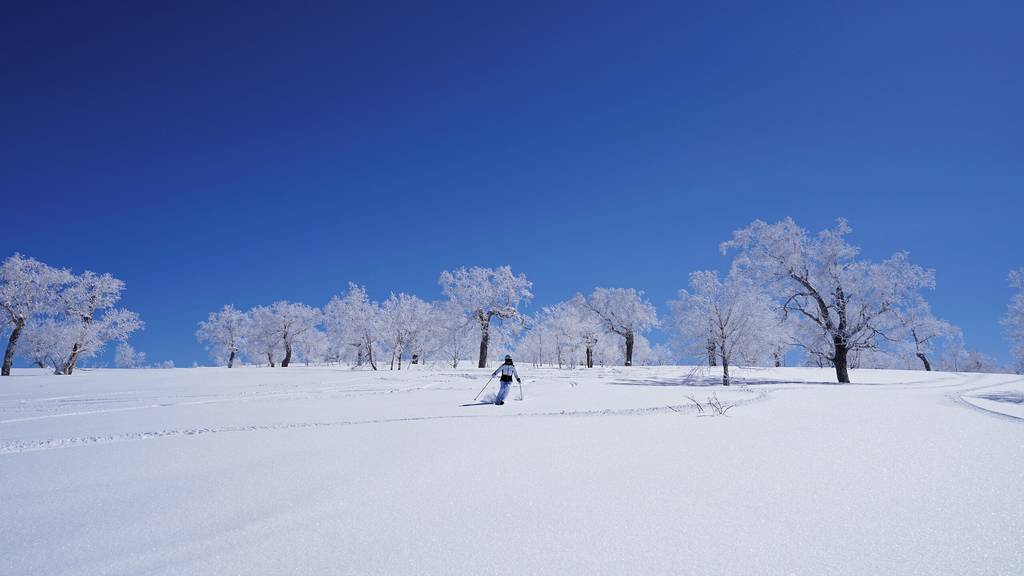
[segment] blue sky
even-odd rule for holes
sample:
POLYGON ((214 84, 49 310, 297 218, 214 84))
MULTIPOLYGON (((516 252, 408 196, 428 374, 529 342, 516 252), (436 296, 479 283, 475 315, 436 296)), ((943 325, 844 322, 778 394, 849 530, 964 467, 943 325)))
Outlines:
POLYGON ((721 6, 717 3, 266 3, 52 3, 4 4, 0 23, 0 193, 3 199, 0 252, 23 252, 55 265, 111 272, 128 282, 123 305, 141 312, 148 328, 132 341, 153 360, 207 361, 193 335, 196 322, 225 302, 245 307, 287 298, 320 306, 352 280, 365 284, 377 299, 399 290, 439 299, 438 272, 462 265, 510 265, 535 281, 535 308, 602 285, 643 288, 661 310, 694 269, 728 267, 716 246, 751 220, 791 217, 815 231, 845 216, 866 256, 878 259, 905 248, 919 264, 937 269, 938 287, 930 298, 936 313, 965 328, 969 346, 1007 358, 998 323, 1010 297, 1005 274, 1024 263, 1019 223, 1024 203, 1024 76, 1021 72, 1023 6, 1018 2, 933 2, 773 3, 721 6))

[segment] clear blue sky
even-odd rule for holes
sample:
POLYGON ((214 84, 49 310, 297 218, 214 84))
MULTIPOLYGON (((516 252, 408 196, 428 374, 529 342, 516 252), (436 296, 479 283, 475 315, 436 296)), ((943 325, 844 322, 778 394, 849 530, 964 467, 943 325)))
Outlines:
POLYGON ((535 282, 536 308, 602 285, 643 288, 661 310, 693 269, 728 267, 716 246, 750 220, 790 217, 815 230, 848 217, 867 256, 878 259, 905 248, 917 263, 938 269, 938 288, 931 297, 936 313, 964 327, 970 346, 1007 358, 998 323, 1010 296, 1005 274, 1024 263, 1020 227, 1024 198, 1024 4, 1017 2, 772 2, 724 7, 719 3, 480 2, 436 3, 39 2, 5 3, 0 10, 0 196, 0 252, 29 254, 54 265, 111 272, 128 282, 123 305, 140 312, 148 328, 132 341, 152 359, 187 365, 208 360, 193 336, 196 322, 225 302, 244 307, 286 298, 321 305, 353 279, 382 299, 392 289, 440 299, 436 279, 442 268, 510 264, 535 282))

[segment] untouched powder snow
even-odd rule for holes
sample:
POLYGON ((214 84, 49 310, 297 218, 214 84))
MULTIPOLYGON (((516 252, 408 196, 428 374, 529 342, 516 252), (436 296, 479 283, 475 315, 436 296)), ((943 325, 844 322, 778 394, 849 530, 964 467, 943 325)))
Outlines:
POLYGON ((1021 376, 854 370, 852 385, 835 385, 830 369, 736 369, 737 387, 715 385, 721 375, 679 367, 558 370, 523 367, 525 401, 515 386, 504 407, 472 403, 491 370, 352 371, 347 368, 99 370, 62 377, 25 369, 0 382, 0 574, 353 574, 738 574, 796 575, 859 574, 1024 574, 1024 380, 1021 376), (703 402, 712 394, 735 406, 724 416, 698 416, 687 395, 703 402))

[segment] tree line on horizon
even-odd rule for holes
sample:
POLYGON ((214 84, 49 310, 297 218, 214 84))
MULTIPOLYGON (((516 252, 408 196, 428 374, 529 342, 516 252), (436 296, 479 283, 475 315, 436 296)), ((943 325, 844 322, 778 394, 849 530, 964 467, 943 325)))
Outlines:
MULTIPOLYGON (((365 287, 350 282, 347 291, 332 298, 322 309, 286 300, 244 311, 227 304, 200 323, 196 335, 217 363, 231 367, 242 361, 260 365, 286 367, 298 360, 308 363, 345 363, 374 370, 430 362, 455 367, 473 357, 480 368, 508 352, 535 365, 570 367, 672 363, 685 356, 723 369, 723 384, 730 384, 730 366, 782 366, 794 352, 804 365, 835 368, 837 382, 850 382, 850 368, 940 368, 953 371, 998 371, 1003 368, 989 356, 965 348, 963 331, 933 314, 924 294, 935 286, 935 272, 912 263, 904 251, 878 263, 860 258, 859 248, 846 241, 852 229, 842 218, 833 227, 812 235, 789 218, 773 224, 757 221, 735 232, 719 248, 734 258, 726 274, 713 270, 691 272, 688 285, 669 304, 670 316, 660 320, 655 307, 637 288, 598 288, 527 315, 520 309, 533 299, 531 281, 508 266, 463 268, 442 272, 438 281, 445 299, 429 302, 408 293, 393 293, 380 303, 369 298, 365 287), (645 335, 658 326, 670 332, 672 346, 650 344, 645 335)), ((97 355, 108 342, 118 341, 117 366, 142 366, 145 357, 126 342, 143 324, 136 313, 115 307, 125 284, 108 274, 73 274, 15 253, 0 266, 0 310, 9 333, 2 374, 9 375, 15 354, 60 374, 71 374, 78 362, 97 355)), ((1024 370, 1024 268, 1010 273, 1010 284, 1017 290, 1002 321, 1018 371, 1024 370)))

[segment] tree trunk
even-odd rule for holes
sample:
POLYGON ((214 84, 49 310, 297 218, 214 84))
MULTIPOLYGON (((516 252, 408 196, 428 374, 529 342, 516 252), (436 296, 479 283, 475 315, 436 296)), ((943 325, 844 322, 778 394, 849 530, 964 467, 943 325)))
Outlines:
POLYGON ((20 334, 25 325, 25 320, 21 318, 12 331, 9 338, 3 361, 2 368, 0 371, 0 375, 5 376, 10 376, 17 342, 20 336, 20 334))
POLYGON ((35 363, 36 364, 38 368, 44 368, 46 367, 44 363, 40 361, 36 360, 35 363))
POLYGON ((364 353, 362 347, 360 346, 357 350, 357 367, 361 367, 363 365, 364 359, 364 353))
POLYGON ((717 349, 715 341, 709 339, 706 346, 708 362, 708 367, 713 367, 717 366, 717 358, 716 349, 717 349))
POLYGON ((271 368, 275 367, 275 364, 273 360, 273 356, 271 352, 267 353, 268 364, 271 368))
POLYGON ((729 364, 728 355, 722 354, 723 380, 723 386, 730 386, 729 364))
POLYGON ((285 345, 285 355, 281 363, 281 367, 288 367, 291 360, 292 354, 292 347, 290 343, 286 342, 285 345))
POLYGON ((593 351, 592 347, 588 346, 586 348, 586 368, 593 368, 593 351))
POLYGON ((834 338, 834 342, 835 354, 833 360, 836 369, 837 379, 839 383, 850 383, 848 368, 848 350, 845 342, 838 338, 834 338))
POLYGON ((77 359, 81 351, 80 344, 76 342, 73 347, 71 354, 65 363, 60 373, 64 375, 71 375, 75 367, 76 367, 77 359))
POLYGON ((634 334, 630 331, 625 337, 626 355, 625 366, 632 366, 632 359, 634 344, 634 334))
POLYGON ((781 354, 777 351, 773 353, 774 361, 774 366, 777 367, 782 367, 781 354))
POLYGON ((932 369, 930 363, 925 354, 921 352, 917 352, 916 355, 922 362, 926 371, 931 371, 932 369))
POLYGON ((412 354, 411 360, 411 364, 415 365, 419 363, 419 354, 412 354))
POLYGON ((489 339, 489 320, 481 320, 481 341, 479 351, 479 355, 478 368, 485 368, 487 360, 489 339))
POLYGON ((227 365, 228 368, 232 368, 236 353, 232 348, 230 354, 227 365))
POLYGON ((372 369, 375 371, 377 370, 377 366, 374 359, 372 345, 370 342, 367 342, 367 357, 372 369))

